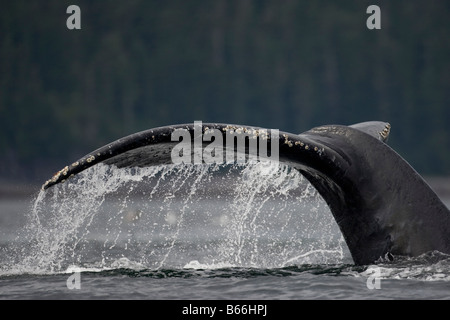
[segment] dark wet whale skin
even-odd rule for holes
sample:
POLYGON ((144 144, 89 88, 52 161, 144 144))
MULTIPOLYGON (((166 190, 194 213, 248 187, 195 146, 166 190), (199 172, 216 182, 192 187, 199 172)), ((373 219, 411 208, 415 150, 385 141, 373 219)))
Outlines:
MULTIPOLYGON (((385 143, 389 135, 390 125, 384 122, 368 122, 349 126, 333 125, 317 127, 301 134, 295 134, 280 132, 278 136, 279 161, 298 169, 312 184, 324 198, 342 232, 355 263, 359 265, 369 264, 387 256, 416 256, 426 252, 435 250, 450 254, 450 213, 448 209, 418 173, 399 155, 385 143)), ((44 190, 100 162, 121 167, 171 164, 171 150, 178 142, 170 140, 173 131, 181 128, 190 131, 193 140, 194 124, 185 124, 151 129, 122 138, 96 150, 61 170, 43 185, 44 190)), ((217 129, 224 137, 231 132, 258 134, 262 128, 226 124, 204 123, 201 131, 217 129)), ((269 136, 268 143, 270 152, 270 140, 269 136)))

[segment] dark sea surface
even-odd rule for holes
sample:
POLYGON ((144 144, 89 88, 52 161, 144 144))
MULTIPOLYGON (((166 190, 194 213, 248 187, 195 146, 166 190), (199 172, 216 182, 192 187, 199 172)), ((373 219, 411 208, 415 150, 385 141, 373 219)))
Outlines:
MULTIPOLYGON (((394 257, 394 261, 383 261, 367 266, 355 266, 340 232, 324 201, 301 175, 287 167, 264 163, 241 166, 171 166, 140 169, 117 169, 101 165, 94 167, 77 177, 44 192, 37 191, 31 198, 0 198, 0 299, 140 299, 163 300, 231 300, 234 306, 243 300, 355 299, 450 299, 450 256, 437 252, 430 252, 416 258, 394 257)), ((181 313, 187 302, 176 309, 181 313)))

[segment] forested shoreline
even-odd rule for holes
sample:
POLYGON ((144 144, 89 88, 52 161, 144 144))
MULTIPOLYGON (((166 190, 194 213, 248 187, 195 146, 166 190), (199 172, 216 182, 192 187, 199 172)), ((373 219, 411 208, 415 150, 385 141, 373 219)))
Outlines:
POLYGON ((144 129, 176 123, 191 123, 195 120, 253 125, 299 133, 321 124, 349 124, 370 120, 383 120, 391 123, 392 131, 389 143, 423 175, 450 175, 450 6, 448 1, 305 1, 286 0, 280 1, 184 1, 85 1, 5 1, 0 9, 0 179, 40 180, 74 160, 110 141, 144 129), (71 3, 81 7, 81 30, 68 30, 66 9, 71 3), (368 30, 366 7, 376 3, 381 9, 381 30, 368 30))

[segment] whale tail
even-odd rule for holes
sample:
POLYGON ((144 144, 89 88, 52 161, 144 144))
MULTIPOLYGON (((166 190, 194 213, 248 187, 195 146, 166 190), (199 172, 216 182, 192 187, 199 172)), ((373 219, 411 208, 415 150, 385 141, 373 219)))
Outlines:
MULTIPOLYGON (((241 149, 235 146, 231 150, 235 155, 239 153, 250 153, 252 138, 263 136, 267 144, 267 156, 276 154, 278 160, 299 170, 319 192, 327 203, 346 241, 354 262, 359 265, 372 263, 387 255, 397 255, 416 256, 429 251, 436 250, 450 254, 450 213, 448 209, 423 179, 405 160, 386 144, 390 131, 389 123, 373 121, 347 126, 333 125, 317 127, 300 134, 294 134, 272 130, 270 135, 266 134, 269 130, 254 127, 212 123, 176 125, 150 129, 122 138, 96 150, 61 170, 43 185, 43 190, 59 183, 100 162, 119 167, 148 166, 173 163, 173 152, 180 142, 173 138, 173 133, 183 131, 191 144, 199 146, 204 152, 209 146, 201 136, 213 131, 215 139, 211 143, 217 148, 229 151, 231 146, 225 143, 227 136, 233 134, 233 139, 238 139, 241 134, 245 136, 245 147, 241 149)), ((189 148, 192 152, 191 156, 195 159, 194 148, 189 148)), ((261 141, 256 150, 261 151, 261 141)))

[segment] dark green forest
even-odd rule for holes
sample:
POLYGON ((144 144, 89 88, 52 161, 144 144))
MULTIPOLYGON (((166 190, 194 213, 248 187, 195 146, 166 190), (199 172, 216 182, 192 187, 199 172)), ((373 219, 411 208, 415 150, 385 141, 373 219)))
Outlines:
POLYGON ((148 0, 106 1, 19 0, 1 2, 0 10, 0 180, 43 181, 66 164, 115 139, 148 128, 178 123, 191 123, 195 120, 253 125, 293 132, 301 132, 321 124, 349 124, 371 120, 389 121, 392 127, 389 143, 423 175, 450 175, 450 5, 450 1, 276 0, 172 0, 164 1, 148 0), (367 6, 377 4, 381 10, 381 30, 369 30, 366 26, 367 6), (81 30, 70 30, 65 26, 69 15, 66 10, 73 3, 81 8, 81 30))

